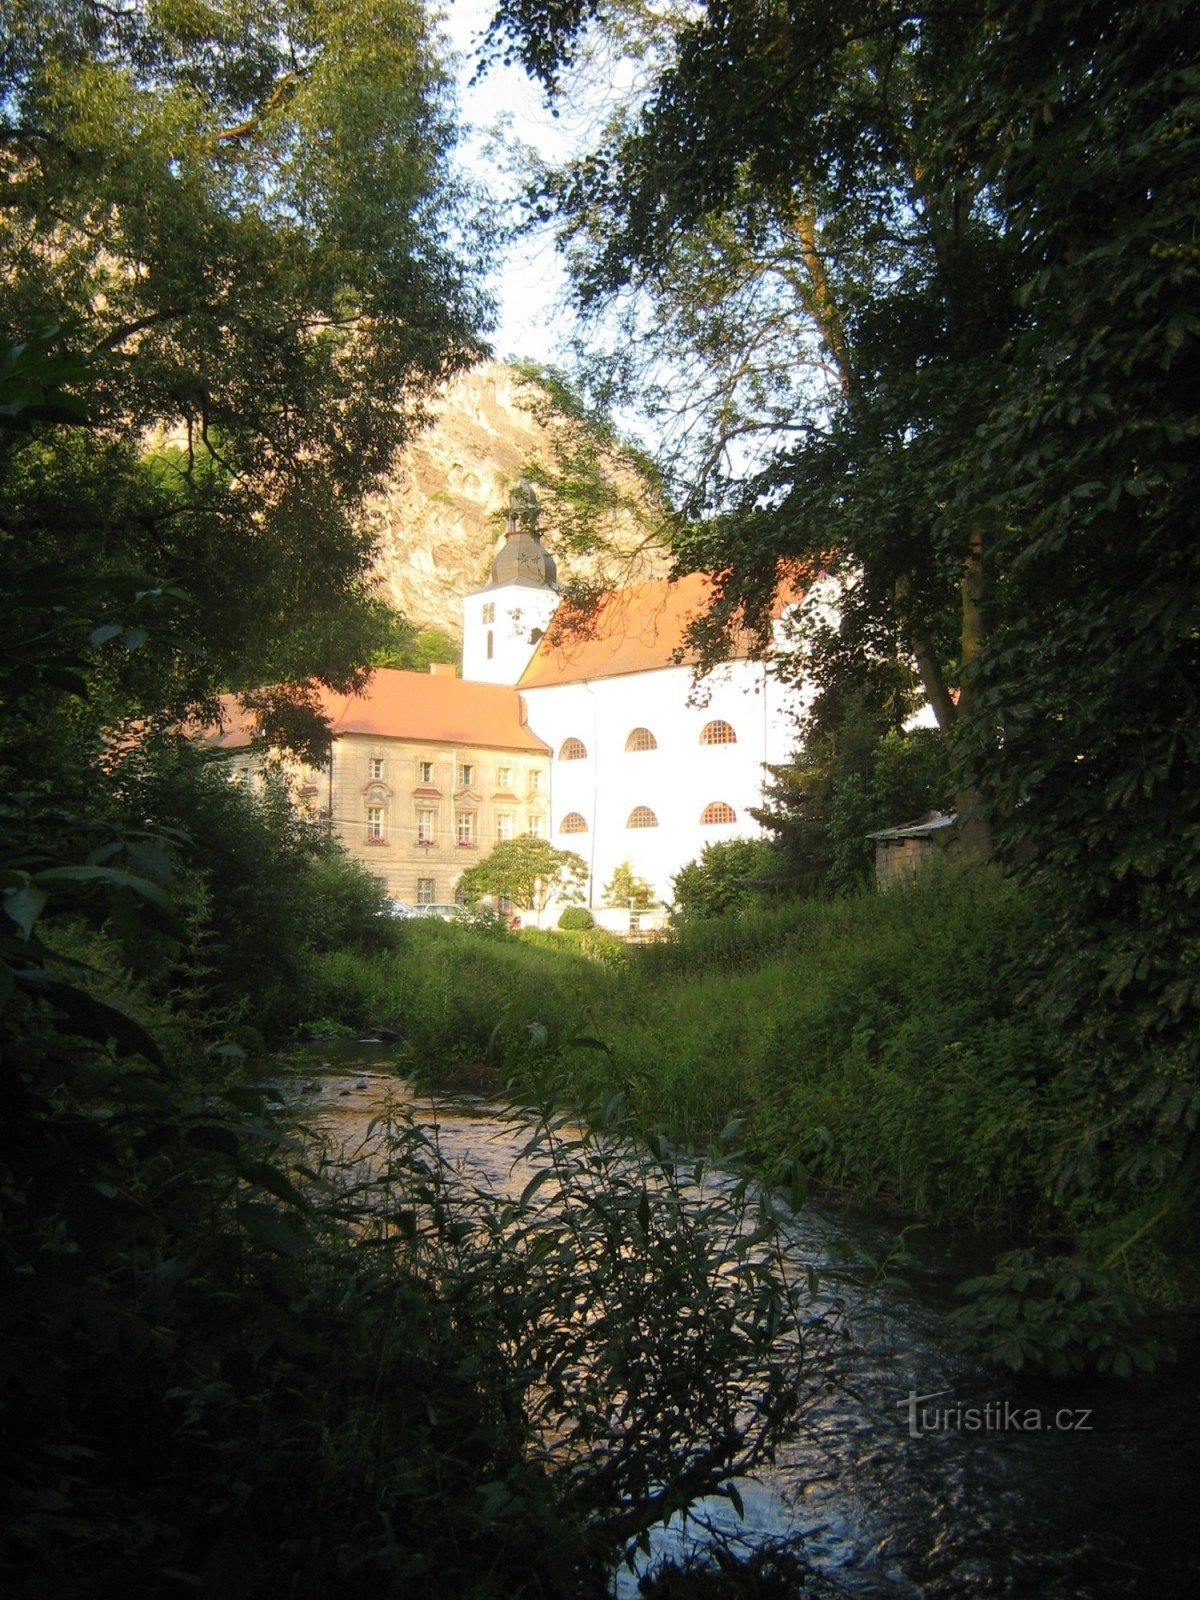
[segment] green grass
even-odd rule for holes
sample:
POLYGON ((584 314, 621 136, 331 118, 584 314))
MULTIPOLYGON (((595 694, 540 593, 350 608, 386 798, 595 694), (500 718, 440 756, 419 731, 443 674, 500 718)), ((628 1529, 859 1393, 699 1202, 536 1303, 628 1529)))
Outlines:
POLYGON ((1098 1069, 1081 1077, 1061 1052, 1059 1031, 1035 1002, 1047 920, 1037 900, 995 872, 931 874, 902 892, 754 909, 686 928, 668 942, 614 952, 554 934, 487 939, 441 924, 408 928, 399 950, 377 958, 335 954, 321 960, 311 982, 314 1007, 322 1014, 399 1030, 416 1065, 449 1081, 462 1063, 488 1062, 495 1082, 532 1096, 558 1091, 585 1108, 619 1091, 632 1112, 686 1145, 712 1144, 732 1119, 741 1120, 740 1141, 769 1165, 787 1159, 820 1185, 858 1201, 885 1202, 907 1218, 1008 1231, 1019 1238, 1057 1238, 1090 1246, 1097 1260, 1117 1255, 1127 1278, 1169 1279, 1176 1202, 1131 1176, 1140 1133, 1136 1121, 1109 1125, 1096 1089, 1098 1069), (1140 1220, 1161 1211, 1149 1234, 1140 1220))

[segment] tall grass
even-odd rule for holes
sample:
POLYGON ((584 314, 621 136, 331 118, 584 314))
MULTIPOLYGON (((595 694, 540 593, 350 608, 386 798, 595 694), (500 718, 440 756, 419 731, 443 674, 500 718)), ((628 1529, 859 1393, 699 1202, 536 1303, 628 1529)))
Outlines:
POLYGON ((626 951, 623 963, 605 966, 556 940, 484 939, 443 924, 412 927, 396 952, 371 960, 342 954, 322 959, 314 976, 313 1005, 327 1015, 397 1028, 417 1062, 437 1072, 467 1060, 488 1060, 498 1080, 534 1094, 555 1085, 586 1105, 620 1089, 631 1108, 687 1143, 711 1142, 732 1118, 744 1119, 743 1136, 766 1160, 787 1155, 821 1184, 939 1221, 1069 1231, 1102 1223, 1127 1203, 1096 1187, 1082 1200, 1056 1193, 1061 1150, 1085 1135, 1089 1108, 1061 1069, 1053 1029, 1027 996, 1044 932, 1037 901, 996 873, 930 874, 901 892, 746 911, 687 928, 665 943, 626 951))
POLYGON ((611 968, 549 941, 485 940, 441 923, 412 928, 399 951, 371 961, 334 955, 320 963, 312 1001, 323 1014, 397 1029, 418 1063, 435 1068, 484 1057, 518 1088, 542 1091, 550 1074, 585 1104, 620 1088, 630 1105, 686 1142, 709 1141, 736 1115, 763 1153, 797 1153, 817 1179, 930 1216, 988 1223, 1032 1215, 1044 1203, 1052 1148, 1064 1109, 1055 1090, 1052 1043, 1033 1009, 1022 1004, 1030 949, 1039 939, 1037 907, 999 876, 933 876, 903 893, 749 911, 688 928, 670 942, 629 951, 623 965, 611 968))

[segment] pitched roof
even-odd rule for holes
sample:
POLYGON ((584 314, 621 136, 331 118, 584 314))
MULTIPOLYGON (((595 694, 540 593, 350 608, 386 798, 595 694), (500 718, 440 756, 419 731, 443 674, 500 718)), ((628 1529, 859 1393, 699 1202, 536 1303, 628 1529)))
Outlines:
MULTIPOLYGON (((689 624, 709 611, 716 595, 711 575, 695 572, 676 579, 660 580, 613 591, 601 596, 595 606, 581 613, 577 627, 551 627, 540 641, 518 685, 524 689, 637 673, 680 664, 695 665, 699 653, 686 642, 689 624)), ((781 588, 774 612, 803 598, 803 590, 790 582, 781 588)), ((730 653, 736 659, 750 654, 751 636, 747 632, 735 636, 730 653)))
MULTIPOLYGON (((317 692, 321 707, 335 738, 350 734, 401 738, 425 743, 454 744, 543 753, 549 748, 523 723, 519 692, 512 687, 467 681, 449 676, 381 668, 375 671, 361 695, 343 695, 324 689, 317 692)), ((254 716, 242 709, 231 695, 222 697, 222 730, 208 741, 229 749, 245 748, 252 740, 254 716)))

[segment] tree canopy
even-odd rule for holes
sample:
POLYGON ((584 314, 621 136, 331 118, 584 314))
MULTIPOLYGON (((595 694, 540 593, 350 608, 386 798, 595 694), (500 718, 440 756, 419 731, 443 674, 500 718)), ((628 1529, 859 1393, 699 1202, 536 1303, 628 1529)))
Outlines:
POLYGON ((0 238, 7 267, 0 289, 0 333, 14 341, 54 322, 88 364, 89 431, 7 442, 0 464, 0 561, 6 585, 35 606, 65 574, 169 581, 187 612, 188 651, 150 648, 136 665, 117 651, 109 664, 129 710, 179 709, 216 691, 317 677, 345 689, 392 631, 365 583, 371 547, 356 515, 360 499, 420 417, 429 388, 473 355, 485 305, 478 288, 463 191, 450 179, 447 85, 421 6, 413 0, 231 0, 215 5, 100 6, 87 0, 19 0, 7 7, 0 65, 0 152, 6 179, 0 238))
MULTIPOLYGON (((988 0, 973 9, 893 0, 711 0, 641 17, 653 40, 646 90, 584 156, 543 184, 538 206, 565 239, 584 306, 643 295, 642 327, 663 332, 662 357, 705 355, 718 363, 704 436, 721 444, 765 430, 740 475, 727 450, 700 451, 694 508, 702 513, 680 562, 721 572, 726 592, 708 631, 763 615, 782 562, 819 557, 848 576, 844 611, 858 637, 910 654, 959 757, 960 803, 978 796, 1061 906, 1062 929, 1047 957, 1043 994, 1096 1064, 1098 1096, 1145 1123, 1153 1161, 1189 1153, 1200 1105, 1196 742, 1199 626, 1195 514, 1200 163, 1200 13, 1184 0, 1115 8, 1106 0, 988 0), (812 381, 779 380, 787 340, 812 381)), ((636 23, 622 0, 501 0, 493 36, 553 90, 585 46, 589 24, 611 40, 636 23)))
POLYGON ((555 849, 547 840, 530 835, 496 843, 486 858, 466 870, 460 878, 459 888, 469 904, 486 897, 507 897, 520 909, 541 911, 552 897, 571 904, 582 900, 587 874, 587 865, 577 853, 555 849))

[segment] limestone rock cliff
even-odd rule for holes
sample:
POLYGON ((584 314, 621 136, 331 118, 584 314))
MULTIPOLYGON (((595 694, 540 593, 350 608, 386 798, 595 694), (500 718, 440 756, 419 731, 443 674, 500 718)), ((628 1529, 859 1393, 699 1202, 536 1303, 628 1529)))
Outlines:
MULTIPOLYGON (((548 409, 546 395, 517 370, 488 362, 452 380, 433 406, 434 422, 399 454, 391 480, 368 504, 367 515, 378 542, 376 573, 379 594, 418 626, 435 625, 460 637, 462 596, 482 586, 501 537, 509 489, 531 464, 552 474, 561 464, 573 424, 548 409)), ((645 547, 652 517, 640 515, 636 502, 645 500, 645 486, 632 484, 629 468, 616 460, 605 470, 628 491, 615 497, 621 502, 605 519, 601 548, 582 552, 557 535, 553 495, 545 498, 541 529, 546 547, 555 555, 561 581, 631 583, 664 575, 667 561, 660 549, 645 547)))

